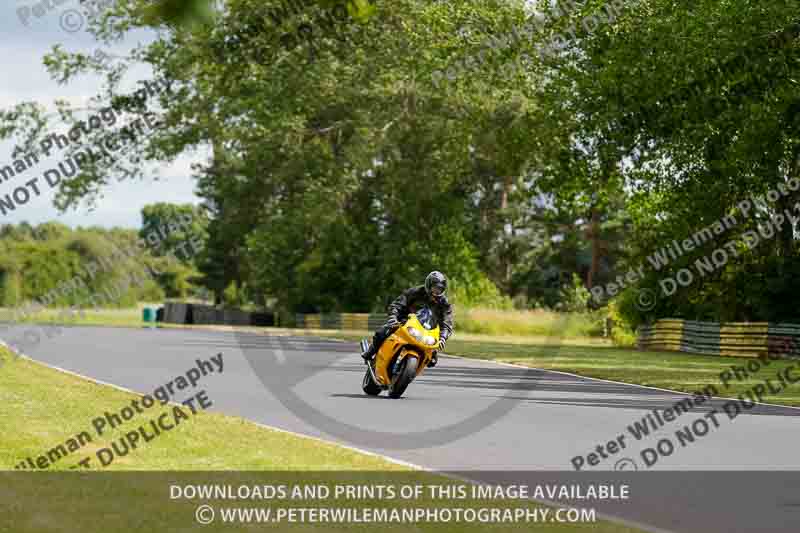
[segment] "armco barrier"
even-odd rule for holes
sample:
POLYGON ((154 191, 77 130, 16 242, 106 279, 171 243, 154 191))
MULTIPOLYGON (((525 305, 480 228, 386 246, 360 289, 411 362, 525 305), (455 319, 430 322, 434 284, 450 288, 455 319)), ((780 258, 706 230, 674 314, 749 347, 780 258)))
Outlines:
POLYGON ((800 357, 800 325, 795 324, 753 323, 721 323, 693 321, 678 319, 661 319, 652 324, 639 328, 636 345, 642 350, 660 350, 728 356, 755 357, 766 354, 777 354, 787 357, 800 357))

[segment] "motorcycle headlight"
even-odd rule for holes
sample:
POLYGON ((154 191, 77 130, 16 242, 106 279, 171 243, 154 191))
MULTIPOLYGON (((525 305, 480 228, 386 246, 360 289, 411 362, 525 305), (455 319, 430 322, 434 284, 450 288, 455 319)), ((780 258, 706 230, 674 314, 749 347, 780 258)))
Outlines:
POLYGON ((410 336, 414 338, 415 340, 422 341, 422 335, 420 331, 416 328, 412 327, 408 327, 407 330, 410 336))
POLYGON ((424 338, 424 343, 429 346, 431 346, 435 345, 436 341, 435 338, 429 335, 426 335, 424 338))

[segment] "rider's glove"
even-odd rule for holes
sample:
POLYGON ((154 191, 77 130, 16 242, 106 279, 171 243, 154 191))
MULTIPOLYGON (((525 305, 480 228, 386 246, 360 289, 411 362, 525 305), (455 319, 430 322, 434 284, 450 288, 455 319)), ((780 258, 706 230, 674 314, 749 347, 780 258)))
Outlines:
POLYGON ((447 340, 446 338, 440 338, 439 343, 439 347, 438 351, 444 351, 447 340))
POLYGON ((389 316, 386 323, 386 327, 392 329, 400 326, 400 322, 399 322, 398 318, 392 315, 393 316, 389 316))

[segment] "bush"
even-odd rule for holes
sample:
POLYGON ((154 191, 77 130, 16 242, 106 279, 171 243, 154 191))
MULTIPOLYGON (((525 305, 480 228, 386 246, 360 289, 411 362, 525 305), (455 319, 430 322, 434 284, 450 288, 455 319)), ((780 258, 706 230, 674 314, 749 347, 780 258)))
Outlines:
POLYGON ((464 282, 457 280, 449 280, 449 300, 456 306, 468 308, 478 307, 486 309, 495 309, 512 310, 514 306, 512 301, 509 297, 502 295, 496 286, 486 277, 482 274, 474 277, 472 281, 464 282))
POLYGON ((609 318, 613 321, 611 339, 614 344, 620 346, 635 346, 636 342, 636 337, 635 328, 620 311, 618 300, 612 300, 607 307, 609 318))
POLYGON ((231 282, 223 293, 223 303, 225 307, 238 308, 242 308, 246 306, 248 302, 247 291, 247 287, 243 285, 237 289, 235 282, 231 282))
POLYGON ((601 312, 583 313, 562 313, 545 310, 508 310, 477 308, 467 309, 462 311, 457 308, 455 320, 456 332, 461 332, 494 335, 529 336, 549 336, 553 334, 567 338, 590 337, 602 336, 605 313, 601 312), (564 321, 562 325, 554 329, 557 321, 564 321))
POLYGON ((154 258, 151 263, 153 267, 158 273, 155 277, 163 293, 169 298, 185 299, 191 291, 193 286, 189 280, 196 274, 195 270, 186 266, 182 263, 161 258, 154 258))
POLYGON ((2 305, 5 307, 12 307, 22 304, 22 295, 21 278, 18 270, 4 266, 0 266, 0 290, 2 290, 2 305))
POLYGON ((576 273, 572 273, 572 283, 564 285, 561 290, 561 295, 560 302, 556 304, 556 310, 570 312, 582 312, 588 310, 588 305, 591 295, 589 291, 584 286, 580 277, 576 273))

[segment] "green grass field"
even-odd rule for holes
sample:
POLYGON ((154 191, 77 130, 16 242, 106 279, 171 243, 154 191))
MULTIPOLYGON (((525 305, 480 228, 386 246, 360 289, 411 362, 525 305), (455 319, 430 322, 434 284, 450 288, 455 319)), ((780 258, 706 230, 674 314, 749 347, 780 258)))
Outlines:
MULTIPOLYGON (((23 358, 0 368, 0 431, 3 435, 3 445, 0 449, 0 470, 11 470, 27 457, 37 458, 82 431, 92 433, 94 440, 53 463, 46 471, 60 474, 23 475, 0 471, 0 531, 5 518, 12 519, 15 533, 83 531, 87 533, 114 530, 138 533, 194 530, 194 512, 199 504, 189 500, 170 500, 168 486, 174 484, 318 484, 333 487, 336 483, 450 485, 460 482, 431 473, 413 470, 378 458, 330 444, 264 428, 244 420, 202 410, 178 426, 116 460, 105 469, 96 463, 92 471, 108 473, 94 476, 80 471, 62 472, 168 408, 156 406, 100 437, 93 432, 91 420, 106 411, 117 412, 137 396, 67 374, 23 358), (269 472, 268 477, 258 476, 257 472, 269 472)), ((408 500, 382 500, 293 501, 202 501, 220 506, 287 507, 367 507, 402 508, 409 505, 408 500)), ((380 530, 456 532, 486 531, 507 532, 525 530, 540 524, 423 523, 419 524, 380 524, 380 530)), ((473 499, 456 501, 421 499, 415 502, 419 507, 490 507, 502 509, 546 509, 527 501, 473 499)), ((566 532, 634 533, 634 529, 606 522, 548 523, 543 531, 566 532)), ((374 531, 377 524, 281 524, 268 524, 274 531, 374 531)), ((203 526, 203 531, 263 531, 264 524, 215 525, 203 526)))

